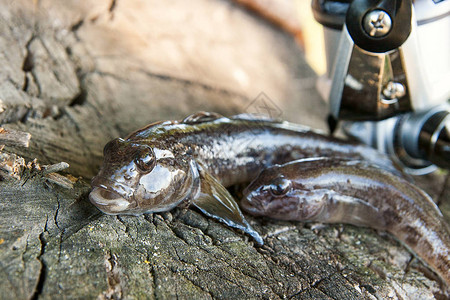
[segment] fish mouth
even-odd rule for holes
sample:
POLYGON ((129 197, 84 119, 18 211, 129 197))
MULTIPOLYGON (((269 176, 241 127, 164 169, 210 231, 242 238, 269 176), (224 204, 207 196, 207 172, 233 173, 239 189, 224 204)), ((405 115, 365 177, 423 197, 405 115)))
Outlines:
POLYGON ((91 203, 95 205, 98 209, 107 214, 113 214, 111 215, 119 214, 128 210, 129 210, 131 203, 117 193, 106 189, 101 187, 94 187, 92 191, 90 192, 89 197, 91 203))
POLYGON ((267 201, 265 201, 264 197, 258 193, 259 192, 253 190, 253 191, 248 187, 244 190, 242 199, 241 200, 239 204, 243 211, 244 211, 254 216, 264 216, 268 208, 267 205, 267 201))
POLYGON ((252 215, 257 216, 261 215, 261 208, 257 208, 249 198, 244 196, 241 200, 239 205, 244 211, 252 215))

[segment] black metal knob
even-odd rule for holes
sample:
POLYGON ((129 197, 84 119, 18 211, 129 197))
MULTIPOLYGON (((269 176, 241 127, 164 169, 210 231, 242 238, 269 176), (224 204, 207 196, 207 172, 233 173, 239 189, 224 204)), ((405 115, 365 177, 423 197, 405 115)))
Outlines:
POLYGON ((356 45, 367 51, 380 53, 389 51, 400 47, 407 39, 411 31, 412 4, 411 0, 354 0, 350 5, 346 17, 346 25, 349 33, 356 45))

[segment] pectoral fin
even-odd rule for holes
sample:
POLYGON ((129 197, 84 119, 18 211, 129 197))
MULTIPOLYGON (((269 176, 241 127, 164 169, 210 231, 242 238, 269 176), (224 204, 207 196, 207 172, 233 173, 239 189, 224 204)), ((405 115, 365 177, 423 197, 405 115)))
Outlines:
POLYGON ((206 215, 222 222, 231 227, 240 229, 251 236, 259 245, 263 245, 263 241, 261 237, 248 223, 242 213, 238 205, 228 191, 212 176, 199 166, 200 182, 200 189, 199 191, 193 200, 192 204, 199 209, 206 215))

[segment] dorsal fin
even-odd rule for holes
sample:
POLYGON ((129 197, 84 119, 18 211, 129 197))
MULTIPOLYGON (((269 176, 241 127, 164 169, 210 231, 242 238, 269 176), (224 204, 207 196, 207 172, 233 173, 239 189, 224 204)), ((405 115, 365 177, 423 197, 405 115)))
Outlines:
POLYGON ((211 112, 200 111, 200 112, 195 113, 188 116, 182 120, 182 123, 189 124, 195 124, 212 121, 221 118, 223 118, 223 116, 217 113, 211 112))
POLYGON ((266 121, 277 122, 281 122, 281 120, 273 118, 265 114, 251 113, 242 113, 233 116, 229 118, 231 119, 238 120, 259 121, 266 121))

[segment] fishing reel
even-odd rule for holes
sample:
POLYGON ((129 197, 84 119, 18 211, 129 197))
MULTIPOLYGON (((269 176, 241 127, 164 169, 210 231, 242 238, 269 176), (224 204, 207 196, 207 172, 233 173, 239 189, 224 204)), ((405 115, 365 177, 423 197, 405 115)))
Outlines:
POLYGON ((329 123, 331 131, 338 120, 343 122, 343 129, 346 134, 389 154, 403 166, 407 172, 414 174, 424 174, 435 170, 437 166, 450 169, 450 0, 312 0, 312 7, 315 19, 324 26, 324 31, 327 65, 327 73, 318 81, 319 91, 329 101, 330 113, 329 123))

